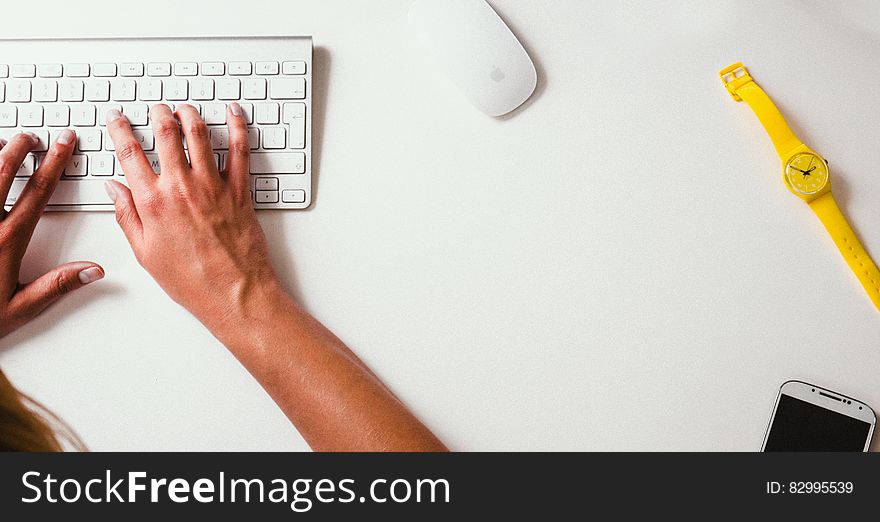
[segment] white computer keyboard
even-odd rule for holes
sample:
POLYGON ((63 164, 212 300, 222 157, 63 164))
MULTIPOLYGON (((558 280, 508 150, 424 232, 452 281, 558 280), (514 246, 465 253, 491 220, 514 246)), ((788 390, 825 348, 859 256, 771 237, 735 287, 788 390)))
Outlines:
POLYGON ((311 204, 311 89, 312 45, 309 37, 260 37, 252 38, 193 38, 10 40, 0 38, 0 62, 0 138, 9 138, 21 131, 35 132, 41 143, 21 166, 5 204, 12 205, 57 134, 67 127, 77 131, 78 144, 47 210, 109 210, 113 207, 103 188, 105 179, 126 180, 105 125, 106 111, 117 108, 128 118, 146 154, 157 173, 161 174, 148 114, 150 106, 162 102, 174 107, 186 103, 197 107, 207 124, 218 167, 223 168, 229 135, 224 121, 228 102, 238 102, 248 117, 251 150, 251 191, 255 208, 303 209, 311 204))

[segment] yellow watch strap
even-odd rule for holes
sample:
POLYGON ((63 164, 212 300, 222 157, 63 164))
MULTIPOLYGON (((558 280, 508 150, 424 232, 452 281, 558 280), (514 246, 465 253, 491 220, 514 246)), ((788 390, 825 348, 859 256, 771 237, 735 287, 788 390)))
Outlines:
POLYGON ((754 80, 742 63, 736 63, 724 69, 719 73, 728 91, 735 101, 746 101, 758 117, 772 141, 780 158, 783 162, 787 160, 790 152, 802 143, 793 132, 778 109, 770 98, 754 80))
POLYGON ((858 238, 838 206, 831 192, 829 192, 808 203, 825 227, 850 267, 856 275, 876 307, 880 310, 880 271, 860 242, 858 238))

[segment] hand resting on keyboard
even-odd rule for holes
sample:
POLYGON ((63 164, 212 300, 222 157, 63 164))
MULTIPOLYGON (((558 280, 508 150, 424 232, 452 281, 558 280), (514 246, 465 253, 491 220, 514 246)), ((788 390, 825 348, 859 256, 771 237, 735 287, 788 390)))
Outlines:
POLYGON ((116 217, 138 260, 174 300, 189 310, 214 332, 244 304, 243 300, 253 292, 264 293, 276 290, 277 280, 268 259, 266 240, 250 201, 248 183, 248 160, 250 152, 247 125, 239 105, 233 102, 228 109, 227 120, 229 139, 226 172, 221 175, 215 162, 207 125, 191 105, 180 105, 176 115, 164 104, 155 105, 149 112, 162 174, 155 173, 128 121, 119 111, 110 110, 107 117, 108 129, 130 188, 114 180, 107 182, 106 188, 116 207, 116 217), (189 162, 182 146, 181 131, 188 142, 189 162))

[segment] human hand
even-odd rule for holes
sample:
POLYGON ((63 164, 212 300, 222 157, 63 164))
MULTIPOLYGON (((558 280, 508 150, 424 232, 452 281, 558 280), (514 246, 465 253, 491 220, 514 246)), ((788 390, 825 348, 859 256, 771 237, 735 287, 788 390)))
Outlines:
POLYGON ((243 311, 253 293, 280 287, 270 263, 265 237, 252 207, 249 190, 249 146, 247 124, 240 105, 232 103, 227 110, 229 141, 225 172, 218 171, 205 123, 194 106, 182 105, 175 114, 164 104, 152 106, 150 117, 158 151, 161 175, 156 175, 132 132, 129 122, 117 111, 108 112, 108 128, 129 186, 113 181, 108 182, 106 188, 116 207, 116 217, 138 260, 170 297, 190 311, 215 333, 228 317, 243 311), (181 143, 181 128, 191 157, 188 161, 181 143))
MULTIPOLYGON (((68 129, 58 134, 38 169, 29 179, 23 192, 8 213, 0 206, 0 337, 4 336, 32 319, 65 294, 104 277, 104 270, 95 263, 82 261, 69 263, 59 266, 33 281, 25 284, 20 283, 20 272, 22 260, 35 228, 53 191, 73 151, 76 141, 75 134, 68 129)), ((5 202, 14 178, 26 156, 38 143, 36 136, 29 133, 15 135, 8 143, 0 139, 0 201, 5 202)))

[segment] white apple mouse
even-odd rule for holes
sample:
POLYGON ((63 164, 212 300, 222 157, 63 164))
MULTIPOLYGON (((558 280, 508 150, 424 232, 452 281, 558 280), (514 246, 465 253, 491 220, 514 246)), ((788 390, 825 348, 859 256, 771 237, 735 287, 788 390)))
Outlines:
POLYGON ((531 59, 519 41, 504 22, 485 0, 416 0, 412 5, 408 17, 411 30, 438 65, 459 88, 475 107, 490 116, 499 116, 509 113, 524 103, 533 93, 537 84, 537 72, 531 59))

